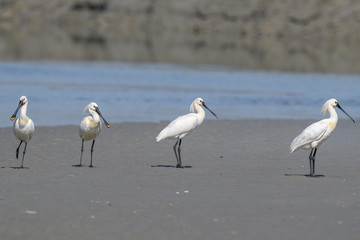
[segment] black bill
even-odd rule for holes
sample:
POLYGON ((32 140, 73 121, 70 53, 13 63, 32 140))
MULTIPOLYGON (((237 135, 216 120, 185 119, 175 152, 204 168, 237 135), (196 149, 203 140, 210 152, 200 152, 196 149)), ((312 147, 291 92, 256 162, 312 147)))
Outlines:
POLYGON ((337 106, 341 111, 343 111, 355 124, 355 121, 349 114, 345 112, 345 109, 344 111, 338 103, 337 106))
POLYGON ((23 104, 23 101, 19 101, 18 107, 17 108, 14 113, 11 117, 10 120, 13 121, 16 117, 17 113, 23 104))
POLYGON ((219 117, 205 105, 204 101, 203 103, 203 106, 208 110, 218 119, 219 119, 219 117))
POLYGON ((110 128, 110 125, 105 119, 102 115, 99 109, 100 108, 96 108, 96 111, 103 120, 105 125, 106 125, 107 128, 110 128))

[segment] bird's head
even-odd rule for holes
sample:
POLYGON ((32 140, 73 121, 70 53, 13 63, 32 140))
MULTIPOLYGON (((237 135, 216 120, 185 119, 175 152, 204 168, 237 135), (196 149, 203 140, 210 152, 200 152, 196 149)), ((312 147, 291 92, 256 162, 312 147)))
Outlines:
POLYGON ((200 106, 200 107, 202 106, 206 108, 208 110, 218 119, 219 117, 207 107, 203 99, 201 98, 196 98, 193 102, 190 107, 190 112, 197 112, 196 110, 196 106, 200 106))
POLYGON ((325 116, 329 108, 330 107, 334 108, 338 106, 338 101, 334 98, 330 98, 332 99, 327 100, 324 104, 322 108, 322 112, 324 116, 325 116))
POLYGON ((106 125, 107 128, 110 128, 110 125, 105 119, 102 115, 97 104, 94 102, 89 103, 86 107, 85 106, 84 112, 88 111, 92 116, 95 113, 99 115, 103 120, 105 125, 106 125))
POLYGON ((343 112, 355 123, 354 119, 347 113, 342 108, 338 102, 335 98, 334 98, 327 100, 324 105, 323 104, 322 111, 323 115, 326 115, 326 112, 330 110, 329 109, 337 107, 343 112))
POLYGON ((202 106, 204 105, 204 100, 201 98, 197 98, 194 100, 197 105, 202 106))
POLYGON ((10 118, 11 122, 12 121, 16 118, 17 113, 21 107, 28 103, 28 100, 26 96, 21 96, 19 100, 19 103, 17 108, 14 113, 10 118))
POLYGON ((28 100, 26 96, 21 96, 19 100, 20 101, 19 105, 21 102, 21 105, 25 105, 28 101, 28 100))
POLYGON ((94 102, 89 103, 84 109, 84 112, 90 112, 88 113, 96 112, 96 110, 98 107, 98 105, 94 102))

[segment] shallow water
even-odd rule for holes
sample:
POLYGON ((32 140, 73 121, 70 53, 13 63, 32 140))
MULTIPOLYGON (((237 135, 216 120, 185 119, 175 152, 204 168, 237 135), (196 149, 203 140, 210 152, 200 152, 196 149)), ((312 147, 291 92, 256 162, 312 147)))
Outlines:
MULTIPOLYGON (((328 99, 333 97, 337 98, 342 107, 355 119, 360 118, 360 102, 359 98, 360 82, 360 76, 356 75, 311 74, 297 73, 267 72, 236 71, 232 69, 209 66, 193 67, 161 64, 128 64, 103 62, 99 63, 47 62, 2 62, 0 66, 0 117, 0 126, 5 127, 13 125, 9 119, 16 108, 20 95, 26 95, 29 99, 28 115, 32 118, 37 126, 72 125, 77 125, 84 115, 83 108, 91 101, 97 102, 105 118, 111 123, 127 121, 169 121, 182 114, 189 112, 189 106, 195 97, 202 97, 210 109, 224 119, 264 118, 287 119, 322 118, 320 111, 323 103, 328 99)), ((344 114, 338 111, 340 118, 347 118, 344 114)), ((207 113, 207 119, 215 119, 211 114, 207 113)))

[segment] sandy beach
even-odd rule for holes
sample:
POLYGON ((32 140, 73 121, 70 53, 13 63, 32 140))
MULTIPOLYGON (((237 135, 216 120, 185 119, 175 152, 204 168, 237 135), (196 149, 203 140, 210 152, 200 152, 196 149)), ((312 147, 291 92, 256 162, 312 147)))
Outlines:
MULTIPOLYGON (((112 124, 110 129, 103 129, 95 144, 94 159, 95 168, 77 168, 71 166, 79 162, 81 142, 77 126, 36 127, 35 134, 28 146, 24 164, 29 169, 16 169, 22 162, 15 159, 15 150, 18 145, 11 128, 1 128, 0 151, 0 225, 1 239, 107 239, 140 239, 163 240, 205 239, 209 240, 228 239, 348 239, 360 239, 360 152, 359 148, 360 138, 358 123, 340 119, 337 128, 329 139, 319 149, 316 162, 316 178, 305 177, 309 172, 308 151, 300 151, 290 154, 289 145, 294 137, 315 120, 205 120, 204 124, 184 139, 182 147, 183 169, 174 169, 175 159, 172 147, 174 142, 169 140, 156 143, 155 137, 167 123, 139 123, 129 122, 112 124)), ((89 165, 91 142, 86 142, 83 162, 89 165)))

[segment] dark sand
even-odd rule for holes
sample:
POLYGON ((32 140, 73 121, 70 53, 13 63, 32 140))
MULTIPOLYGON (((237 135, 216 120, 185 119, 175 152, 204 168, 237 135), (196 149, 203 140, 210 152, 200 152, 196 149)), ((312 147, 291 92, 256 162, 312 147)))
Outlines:
MULTIPOLYGON (((24 165, 30 169, 13 169, 22 163, 14 158, 18 141, 14 138, 11 127, 0 129, 1 162, 0 175, 0 239, 134 239, 171 240, 198 239, 302 239, 360 239, 360 137, 358 125, 346 120, 340 120, 336 130, 317 152, 316 170, 317 178, 306 177, 309 171, 308 151, 299 151, 289 155, 289 144, 296 135, 312 121, 306 120, 241 120, 237 121, 219 120, 206 120, 202 126, 183 140, 183 163, 188 169, 174 169, 175 159, 172 147, 175 142, 166 140, 156 144, 155 137, 167 123, 130 123, 112 124, 111 129, 103 129, 95 144, 94 161, 95 168, 74 168, 72 164, 78 164, 81 144, 77 126, 37 127, 34 138, 30 143, 24 165)), ((83 162, 89 164, 91 142, 86 143, 83 162)))

